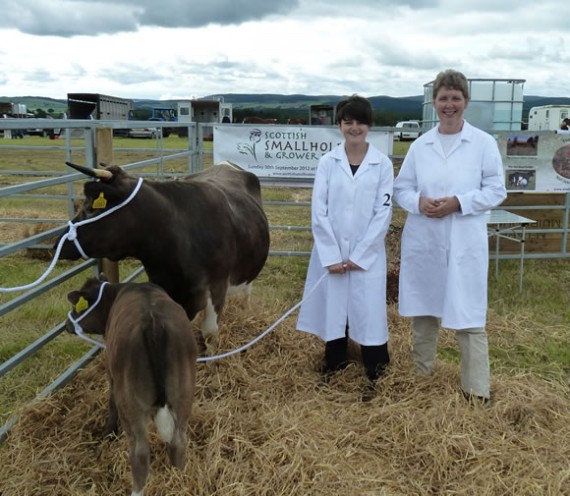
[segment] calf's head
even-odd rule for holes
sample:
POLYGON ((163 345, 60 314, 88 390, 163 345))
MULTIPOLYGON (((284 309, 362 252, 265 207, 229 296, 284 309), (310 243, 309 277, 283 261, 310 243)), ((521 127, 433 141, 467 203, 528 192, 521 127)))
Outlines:
MULTIPOLYGON (((112 302, 112 298, 108 295, 103 294, 112 290, 103 278, 88 278, 79 290, 71 291, 67 296, 68 301, 71 303, 72 307, 70 314, 73 320, 79 323, 85 333, 97 334, 104 335, 107 321, 112 302)), ((69 316, 66 322, 66 330, 71 333, 75 334, 75 326, 69 316)))

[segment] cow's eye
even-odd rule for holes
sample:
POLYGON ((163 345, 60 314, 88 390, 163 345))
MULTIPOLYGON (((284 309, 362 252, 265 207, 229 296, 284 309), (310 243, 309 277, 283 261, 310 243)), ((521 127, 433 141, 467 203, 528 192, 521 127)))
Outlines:
POLYGON ((82 211, 85 217, 89 218, 94 216, 101 212, 101 210, 99 209, 95 209, 93 205, 93 201, 94 200, 90 199, 85 201, 82 211))

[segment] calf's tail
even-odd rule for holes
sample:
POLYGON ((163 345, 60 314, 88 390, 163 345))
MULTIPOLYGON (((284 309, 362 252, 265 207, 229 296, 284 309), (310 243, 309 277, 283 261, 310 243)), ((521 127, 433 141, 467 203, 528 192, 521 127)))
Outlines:
POLYGON ((154 420, 159 436, 163 442, 170 443, 173 437, 176 422, 168 405, 166 391, 166 382, 168 363, 167 353, 168 339, 168 334, 161 321, 156 319, 151 312, 152 325, 146 328, 144 334, 146 351, 148 356, 156 393, 155 404, 158 409, 154 417, 154 420))
POLYGON ((158 434, 161 440, 166 443, 170 443, 172 440, 175 428, 175 420, 168 406, 169 405, 165 405, 160 407, 156 414, 154 418, 155 425, 156 425, 158 434))

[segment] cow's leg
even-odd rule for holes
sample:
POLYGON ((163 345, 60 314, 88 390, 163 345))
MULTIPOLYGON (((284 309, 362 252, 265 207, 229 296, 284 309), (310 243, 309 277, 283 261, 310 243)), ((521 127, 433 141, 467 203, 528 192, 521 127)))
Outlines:
POLYGON ((113 383, 111 379, 109 387, 110 390, 108 404, 109 409, 109 413, 107 421, 103 430, 103 437, 107 437, 111 434, 118 434, 118 413, 117 408, 114 397, 113 390, 113 383))
POLYGON ((204 317, 201 328, 202 336, 207 340, 213 336, 217 335, 219 329, 218 324, 218 315, 216 311, 210 294, 209 293, 204 311, 204 317))
POLYGON ((142 496, 145 483, 148 475, 150 460, 150 450, 146 434, 145 423, 144 419, 142 415, 138 415, 129 422, 124 422, 124 428, 128 436, 129 452, 129 457, 131 465, 131 470, 133 482, 133 487, 132 496, 142 496))
POLYGON ((252 282, 248 283, 244 283, 237 286, 229 286, 227 292, 227 297, 241 296, 242 300, 242 306, 246 308, 249 304, 251 295, 252 282))
POLYGON ((227 289, 227 285, 224 281, 223 283, 213 284, 210 287, 207 302, 205 307, 204 318, 202 325, 202 335, 205 341, 207 349, 217 345, 219 325, 219 317, 223 309, 227 289))
MULTIPOLYGON (((185 361, 182 363, 178 362, 177 364, 180 368, 178 375, 181 381, 171 382, 169 389, 168 400, 171 405, 173 416, 175 419, 175 426, 172 438, 168 444, 168 455, 171 464, 180 469, 184 469, 187 438, 186 432, 188 425, 188 420, 191 414, 192 407, 195 389, 196 373, 195 363, 192 361, 185 361)), ((191 350, 194 348, 192 343, 191 350)))
POLYGON ((172 439, 168 445, 168 455, 171 464, 179 469, 183 469, 185 462, 186 436, 186 423, 182 424, 177 421, 176 427, 172 439))
POLYGON ((176 421, 174 434, 168 448, 169 459, 172 465, 182 470, 185 463, 185 454, 187 439, 186 433, 188 425, 188 420, 191 414, 192 407, 195 388, 195 364, 184 364, 185 371, 184 375, 187 379, 186 388, 179 394, 178 399, 174 408, 176 421))
POLYGON ((206 305, 204 309, 204 316, 201 328, 201 332, 206 355, 213 355, 218 343, 218 315, 215 309, 215 307, 210 296, 208 296, 206 305))
MULTIPOLYGON (((185 445, 186 439, 183 431, 181 428, 181 422, 186 422, 188 415, 178 406, 175 410, 170 409, 175 407, 162 406, 158 411, 154 418, 160 438, 168 444, 168 453, 171 464, 179 468, 183 468, 185 456, 185 445)), ((184 405, 183 397, 178 404, 184 405)))

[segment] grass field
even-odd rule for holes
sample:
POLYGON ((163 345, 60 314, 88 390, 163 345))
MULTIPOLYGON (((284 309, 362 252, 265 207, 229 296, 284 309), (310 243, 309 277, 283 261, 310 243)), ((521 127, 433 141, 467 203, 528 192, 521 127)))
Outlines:
MULTIPOLYGON (((570 259, 525 260, 523 291, 518 290, 518 262, 501 260, 498 280, 490 270, 488 327, 492 373, 493 402, 488 408, 469 407, 457 392, 459 352, 452 331, 441 331, 436 372, 428 381, 415 378, 410 361, 409 321, 398 316, 396 303, 388 305, 393 363, 371 404, 360 403, 361 370, 355 364, 323 391, 315 390, 323 345, 311 336, 295 331, 295 313, 246 353, 199 367, 196 403, 190 426, 187 469, 181 473, 166 469, 164 451, 153 449, 149 494, 175 495, 184 487, 193 495, 289 495, 360 494, 373 496, 446 495, 570 496, 570 304, 570 259)), ((55 495, 125 494, 130 478, 124 435, 117 443, 98 443, 96 431, 105 418, 106 386, 102 361, 99 357, 75 382, 35 406, 24 407, 43 387, 90 347, 67 333, 0 379, 0 424, 17 411, 22 419, 0 450, 0 492, 3 496, 24 494, 55 495)), ((271 257, 256 281, 250 306, 229 302, 222 325, 218 351, 230 351, 250 341, 301 299, 308 259, 301 257, 271 257)), ((0 363, 63 319, 69 309, 64 294, 80 285, 84 277, 77 277, 0 319, 0 363)), ((41 274, 49 262, 20 253, 0 259, 0 286, 9 287, 30 282, 41 274)), ((17 214, 58 219, 66 214, 62 201, 0 199, 0 218, 17 214)), ((0 168, 37 167, 39 178, 46 167, 62 167, 62 157, 51 156, 51 151, 24 154, 2 149, 0 144, 0 168)), ((267 214, 271 225, 309 225, 308 207, 267 207, 267 214)), ((310 250, 310 233, 272 231, 272 249, 310 250)), ((307 201, 311 191, 302 189, 265 188, 264 200, 307 201)), ((35 226, 0 223, 0 242, 23 238, 35 226)), ((389 262, 398 262, 398 241, 396 233, 389 240, 389 262)), ((168 137, 168 147, 184 146, 183 139, 168 137)), ((394 154, 405 154, 407 143, 395 143, 394 154)), ((135 262, 120 263, 122 275, 134 268, 135 262)), ((393 225, 402 226, 402 212, 395 211, 393 225)), ((23 178, 0 176, 3 186, 23 178)), ((61 261, 55 270, 63 271, 73 264, 61 261)), ((15 296, 0 295, 0 305, 15 296)), ((155 153, 132 151, 134 157, 155 153)), ((114 146, 125 146, 123 138, 114 146)))

